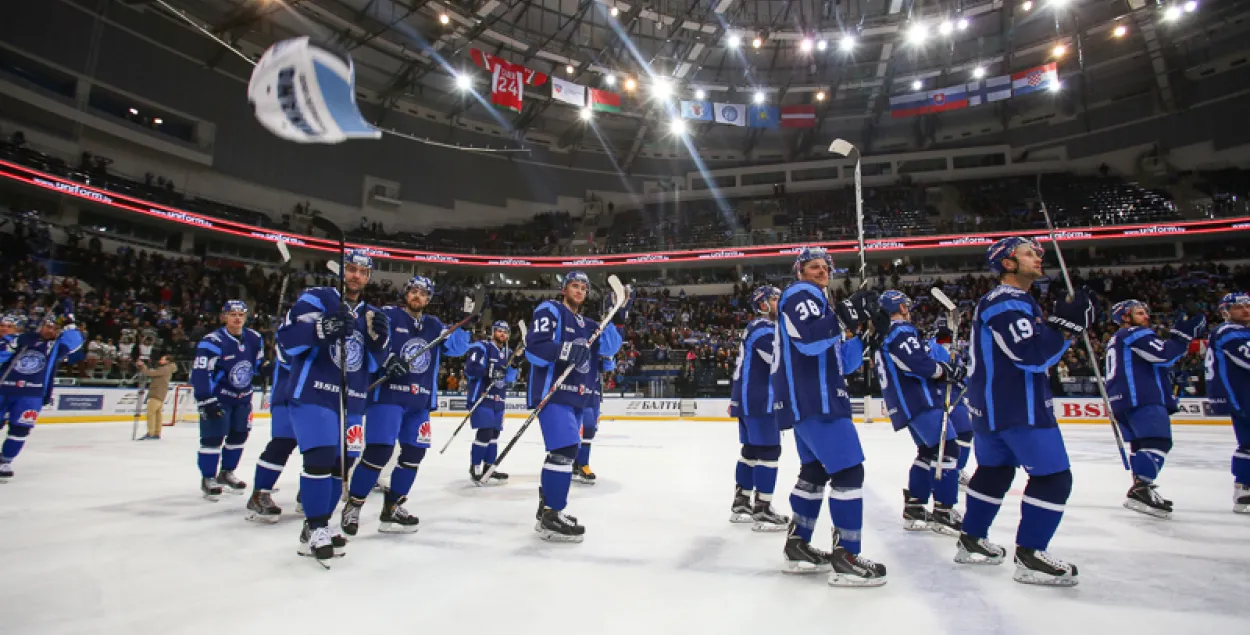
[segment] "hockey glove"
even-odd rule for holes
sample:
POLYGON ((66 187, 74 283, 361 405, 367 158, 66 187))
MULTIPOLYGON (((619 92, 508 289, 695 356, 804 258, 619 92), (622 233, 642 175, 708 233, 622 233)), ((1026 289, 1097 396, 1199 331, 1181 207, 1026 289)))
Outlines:
POLYGON ((480 312, 478 312, 479 307, 477 307, 472 296, 465 296, 458 312, 457 319, 457 323, 469 318, 468 325, 476 324, 480 319, 480 312))
POLYGON ((224 418, 225 414, 223 409, 215 397, 197 403, 198 411, 202 418, 210 420, 214 420, 224 418))
POLYGON ((318 339, 331 342, 342 340, 350 335, 355 317, 348 308, 341 305, 338 311, 328 316, 324 316, 316 322, 316 331, 318 339))
POLYGON ((368 339, 367 345, 376 353, 381 351, 389 340, 390 320, 383 312, 370 310, 365 313, 366 332, 368 339))
POLYGON ((1202 337, 1207 331, 1206 315, 1200 314, 1193 317, 1177 321, 1173 326, 1170 332, 1175 336, 1186 341, 1192 341, 1193 339, 1202 337))
POLYGON ((1051 314, 1047 319, 1047 323, 1054 327, 1074 336, 1082 336, 1094 319, 1094 305, 1084 290, 1077 290, 1071 298, 1064 297, 1056 301, 1051 314))
MULTIPOLYGON (((627 298, 618 311, 613 315, 612 324, 619 326, 624 326, 627 321, 629 312, 632 306, 634 299, 632 287, 627 286, 626 289, 627 298)), ((612 297, 613 303, 615 303, 616 298, 612 297)))
POLYGON ((559 360, 565 362, 569 365, 575 367, 579 366, 585 363, 589 360, 591 353, 589 345, 585 343, 571 342, 564 342, 560 351, 559 360))
POLYGON ((967 371, 966 367, 958 365, 954 365, 942 362, 938 362, 939 375, 934 378, 949 384, 957 384, 963 381, 967 376, 967 371))
POLYGON ((397 355, 391 354, 384 363, 385 377, 389 380, 397 380, 406 376, 409 372, 409 366, 397 355))

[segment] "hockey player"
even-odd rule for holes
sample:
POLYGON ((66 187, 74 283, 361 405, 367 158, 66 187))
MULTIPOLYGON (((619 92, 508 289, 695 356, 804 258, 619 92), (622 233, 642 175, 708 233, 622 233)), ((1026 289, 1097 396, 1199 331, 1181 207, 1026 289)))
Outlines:
POLYGON ((251 427, 251 408, 252 381, 263 356, 263 340, 259 333, 244 326, 248 315, 247 304, 240 300, 228 300, 221 310, 225 325, 207 334, 197 345, 190 379, 200 415, 200 447, 198 453, 198 464, 201 475, 201 492, 206 499, 215 501, 225 487, 232 494, 243 494, 248 486, 234 475, 251 427))
POLYGON ((281 346, 275 346, 275 353, 272 386, 273 393, 270 402, 271 438, 257 460, 253 492, 247 505, 246 519, 256 522, 277 523, 283 510, 272 500, 272 491, 286 463, 297 444, 286 401, 289 391, 282 388, 290 379, 290 365, 283 355, 281 346))
POLYGON ((67 325, 63 332, 61 320, 50 315, 41 322, 40 330, 19 334, 10 334, 0 341, 0 403, 0 427, 8 426, 7 437, 0 449, 0 482, 6 482, 14 476, 12 461, 17 457, 34 426, 43 407, 51 403, 55 372, 59 363, 76 355, 83 348, 83 338, 72 323, 67 325))
POLYGON ((1016 540, 1014 580, 1024 583, 1073 587, 1078 581, 1076 567, 1045 552, 1061 520, 1072 485, 1071 467, 1053 411, 1047 370, 1058 362, 1071 343, 1070 337, 1080 337, 1093 319, 1093 305, 1083 292, 1057 301, 1050 317, 1043 321, 1042 311, 1028 291, 1043 274, 1043 250, 1035 240, 1010 236, 996 242, 987 251, 987 267, 1000 279, 1000 285, 980 299, 971 323, 968 405, 974 427, 977 468, 968 485, 966 514, 954 561, 967 564, 1001 564, 1006 549, 987 540, 988 532, 1015 475, 1015 467, 1023 467, 1029 476, 1023 498, 1016 540))
MULTIPOLYGON (((615 325, 605 325, 599 338, 591 345, 590 339, 599 328, 598 322, 580 315, 589 289, 589 278, 583 271, 571 271, 564 277, 561 301, 545 301, 535 309, 526 344, 526 355, 531 367, 527 390, 527 406, 535 409, 550 390, 555 392, 538 416, 547 454, 541 475, 536 530, 545 541, 582 542, 585 530, 576 518, 564 513, 572 477, 572 469, 581 441, 579 433, 584 409, 592 400, 585 387, 593 381, 591 375, 597 371, 594 362, 595 357, 613 357, 621 345, 621 337, 615 325), (571 366, 572 370, 564 381, 553 387, 553 383, 571 366)), ((614 324, 624 324, 631 298, 614 317, 614 324)))
MULTIPOLYGON (((960 487, 966 487, 968 479, 965 469, 972 452, 974 434, 969 413, 966 404, 966 377, 965 380, 951 386, 952 400, 948 425, 954 428, 959 452, 956 466, 960 487)), ((940 326, 933 337, 928 341, 930 355, 935 361, 948 364, 956 364, 956 358, 963 359, 963 355, 957 350, 957 335, 952 333, 948 327, 940 326)))
POLYGON ((1107 345, 1105 358, 1107 390, 1114 418, 1131 448, 1130 460, 1134 481, 1123 504, 1127 509, 1162 518, 1171 518, 1172 504, 1157 493, 1155 481, 1172 446, 1170 415, 1178 410, 1168 369, 1185 354, 1191 341, 1205 333, 1205 316, 1201 315, 1178 321, 1172 331, 1172 337, 1165 340, 1157 336, 1151 327, 1148 306, 1141 301, 1129 299, 1118 303, 1111 310, 1112 321, 1120 327, 1107 345))
POLYGON ((791 497, 792 520, 784 551, 787 571, 804 572, 833 567, 827 582, 832 586, 880 586, 886 583, 886 566, 860 556, 863 507, 864 457, 852 419, 852 409, 844 377, 862 365, 862 341, 847 333, 866 323, 872 292, 860 292, 833 307, 825 294, 833 262, 824 248, 808 247, 798 252, 793 269, 797 280, 785 290, 779 303, 772 373, 773 407, 779 427, 793 426, 801 466, 799 477, 791 497), (821 509, 826 483, 830 484, 829 505, 833 529, 833 550, 828 555, 810 546, 812 533, 821 509))
POLYGON ((731 389, 730 416, 737 418, 741 451, 737 465, 735 494, 731 508, 730 523, 753 523, 753 531, 783 531, 791 520, 774 512, 771 506, 781 452, 780 429, 772 411, 772 389, 770 373, 773 363, 775 322, 781 291, 773 286, 762 286, 754 290, 750 298, 750 306, 758 315, 745 328, 738 352, 738 358, 731 389), (756 498, 752 504, 752 490, 756 498))
POLYGON ((1250 515, 1250 294, 1239 292, 1226 294, 1218 305, 1224 322, 1215 328, 1209 337, 1205 361, 1205 373, 1207 390, 1213 412, 1219 415, 1231 415, 1237 446, 1232 458, 1231 467, 1234 478, 1233 512, 1250 515))
MULTIPOLYGON (((468 346, 464 371, 469 383, 466 394, 469 405, 482 401, 470 416, 470 425, 476 432, 476 440, 471 444, 470 461, 470 480, 477 485, 485 485, 481 478, 487 469, 495 463, 498 450, 497 443, 502 430, 506 404, 506 387, 516 381, 518 373, 516 368, 508 365, 509 357, 508 343, 511 333, 510 324, 501 320, 494 323, 490 340, 475 342, 468 346)), ((505 473, 494 471, 491 475, 491 481, 505 482, 509 476, 505 473)))
POLYGON ((597 434, 603 397, 602 390, 602 373, 614 371, 616 367, 614 357, 599 357, 596 365, 595 372, 591 373, 587 385, 587 391, 590 397, 586 407, 582 409, 581 424, 581 440, 577 455, 573 465, 573 482, 593 486, 598 478, 589 465, 593 442, 597 434))
POLYGON ((360 435, 358 417, 364 410, 367 385, 387 350, 391 325, 382 310, 365 303, 361 295, 371 275, 373 260, 363 251, 347 250, 342 271, 344 294, 331 287, 307 288, 295 302, 277 334, 277 343, 290 366, 288 381, 276 384, 273 401, 286 404, 288 417, 303 458, 300 493, 306 519, 300 537, 300 554, 313 556, 328 569, 328 561, 337 555, 335 549, 346 546, 346 540, 327 527, 341 493, 341 479, 348 466, 342 465, 339 447, 341 441, 350 447, 360 435), (347 431, 340 423, 342 389, 348 390, 347 431), (345 364, 347 386, 342 386, 340 364, 345 364))
POLYGON ((931 530, 938 533, 954 536, 961 532, 961 517, 954 507, 957 502, 959 481, 956 474, 958 453, 954 427, 949 425, 942 431, 942 422, 945 412, 945 390, 947 385, 958 383, 965 378, 965 368, 933 360, 927 341, 922 343, 919 331, 911 324, 910 299, 900 291, 890 290, 880 296, 879 305, 892 321, 875 356, 876 365, 887 413, 896 431, 906 428, 917 446, 917 455, 911 467, 908 488, 903 490, 904 500, 903 518, 905 530, 931 530), (925 509, 931 492, 935 501, 932 512, 925 509), (943 432, 946 440, 944 455, 938 456, 943 432), (948 472, 948 476, 940 480, 935 479, 939 468, 948 472))
MULTIPOLYGON (((469 344, 469 331, 458 330, 432 349, 422 351, 444 331, 444 323, 424 312, 435 292, 434 282, 424 276, 413 276, 401 290, 402 307, 388 306, 381 309, 388 319, 391 331, 385 366, 386 381, 373 390, 366 413, 365 447, 349 487, 350 496, 343 509, 340 522, 343 531, 350 536, 357 533, 362 506, 391 457, 397 442, 401 445, 397 466, 393 469, 380 517, 379 531, 385 533, 411 533, 418 530, 419 519, 406 511, 403 506, 431 440, 430 412, 437 409, 437 380, 440 361, 443 355, 458 357, 464 354, 469 344)), ((472 298, 466 298, 463 305, 464 313, 474 313, 472 298)))

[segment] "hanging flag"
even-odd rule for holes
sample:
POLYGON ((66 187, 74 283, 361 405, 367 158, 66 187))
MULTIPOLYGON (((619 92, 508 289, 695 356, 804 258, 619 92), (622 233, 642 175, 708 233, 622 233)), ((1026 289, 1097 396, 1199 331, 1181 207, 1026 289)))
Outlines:
POLYGON ((714 122, 721 123, 741 127, 746 125, 746 106, 741 104, 714 103, 714 122))
POLYGON ((1011 85, 1012 81, 1009 75, 987 78, 982 81, 969 82, 966 86, 969 107, 1007 99, 1012 96, 1011 85))
POLYGON ((597 111, 619 113, 621 110, 621 99, 619 94, 591 88, 590 91, 590 103, 593 110, 597 111))
POLYGON ((779 124, 778 107, 769 105, 757 105, 753 104, 749 106, 748 114, 749 126, 756 128, 777 128, 779 124))
POLYGON ((1059 81, 1057 71, 1057 63, 1052 62, 1045 65, 1024 70, 1011 75, 1011 85, 1013 96, 1018 96, 1050 89, 1058 86, 1059 81))
MULTIPOLYGON (((493 73, 495 62, 506 62, 506 60, 485 53, 479 49, 470 49, 471 57, 477 65, 489 72, 493 73)), ((542 86, 547 82, 548 76, 545 74, 523 66, 517 65, 522 73, 525 85, 538 86, 542 86)))
POLYGON ((553 100, 573 105, 579 107, 585 106, 586 100, 586 87, 582 85, 552 77, 552 90, 551 95, 553 100))
POLYGON ((965 86, 960 85, 952 87, 894 97, 890 98, 890 110, 892 118, 900 118, 964 108, 968 107, 969 103, 965 86))
POLYGON ((815 105, 796 105, 794 106, 782 106, 780 112, 780 121, 781 127, 796 128, 806 128, 815 127, 816 117, 816 110, 815 105))
POLYGON ((701 121, 713 121, 714 118, 713 113, 712 103, 708 101, 681 101, 681 115, 683 118, 701 121))

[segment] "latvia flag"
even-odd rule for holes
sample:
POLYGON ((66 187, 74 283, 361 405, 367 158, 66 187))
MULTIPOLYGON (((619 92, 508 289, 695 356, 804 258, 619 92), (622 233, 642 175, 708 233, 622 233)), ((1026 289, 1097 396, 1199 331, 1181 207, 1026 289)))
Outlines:
POLYGON ((816 109, 815 105, 797 105, 793 106, 781 106, 780 122, 781 127, 792 128, 806 128, 815 127, 816 115, 816 109))

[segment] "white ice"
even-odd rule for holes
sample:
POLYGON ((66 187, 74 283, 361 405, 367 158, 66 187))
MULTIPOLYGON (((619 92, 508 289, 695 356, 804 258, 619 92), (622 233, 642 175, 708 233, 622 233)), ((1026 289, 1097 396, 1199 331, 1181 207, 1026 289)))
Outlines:
MULTIPOLYGON (((377 534, 378 496, 367 502, 361 533, 329 572, 295 553, 300 521, 292 514, 298 479, 298 454, 281 479, 275 498, 287 511, 276 526, 244 522, 245 496, 209 503, 199 497, 195 426, 168 428, 162 442, 130 442, 130 424, 45 425, 36 429, 15 465, 18 477, 0 488, 0 608, 3 633, 250 634, 330 632, 379 633, 529 633, 581 635, 687 633, 842 633, 848 634, 1103 633, 1250 633, 1250 517, 1231 513, 1230 427, 1179 427, 1159 491, 1176 502, 1173 521, 1145 517, 1120 507, 1129 482, 1104 425, 1064 428, 1074 465, 1075 489, 1051 551, 1080 566, 1081 585, 1072 589, 1033 587, 1012 582, 1012 566, 970 567, 953 564, 954 539, 900 529, 901 491, 914 450, 909 437, 879 424, 858 426, 868 455, 864 554, 889 566, 889 583, 878 590, 829 588, 823 575, 797 577, 779 572, 783 534, 763 534, 727 522, 737 445, 736 426, 732 423, 604 421, 591 461, 601 481, 593 487, 574 485, 569 510, 587 526, 587 539, 580 545, 546 544, 532 530, 542 446, 535 426, 503 467, 513 476, 507 487, 476 489, 466 479, 470 436, 463 433, 446 455, 428 453, 408 507, 422 519, 419 534, 377 534)), ((1012 545, 1024 479, 1020 474, 990 536, 1001 544, 1012 545)), ((783 514, 798 469, 791 438, 787 438, 775 504, 783 514)), ((256 459, 268 437, 267 424, 257 422, 239 473, 250 484, 256 459)), ((435 423, 435 448, 440 447, 454 422, 446 418, 435 423)), ((827 510, 815 537, 828 547, 827 510)), ((504 440, 518 427, 510 419, 504 440)))

